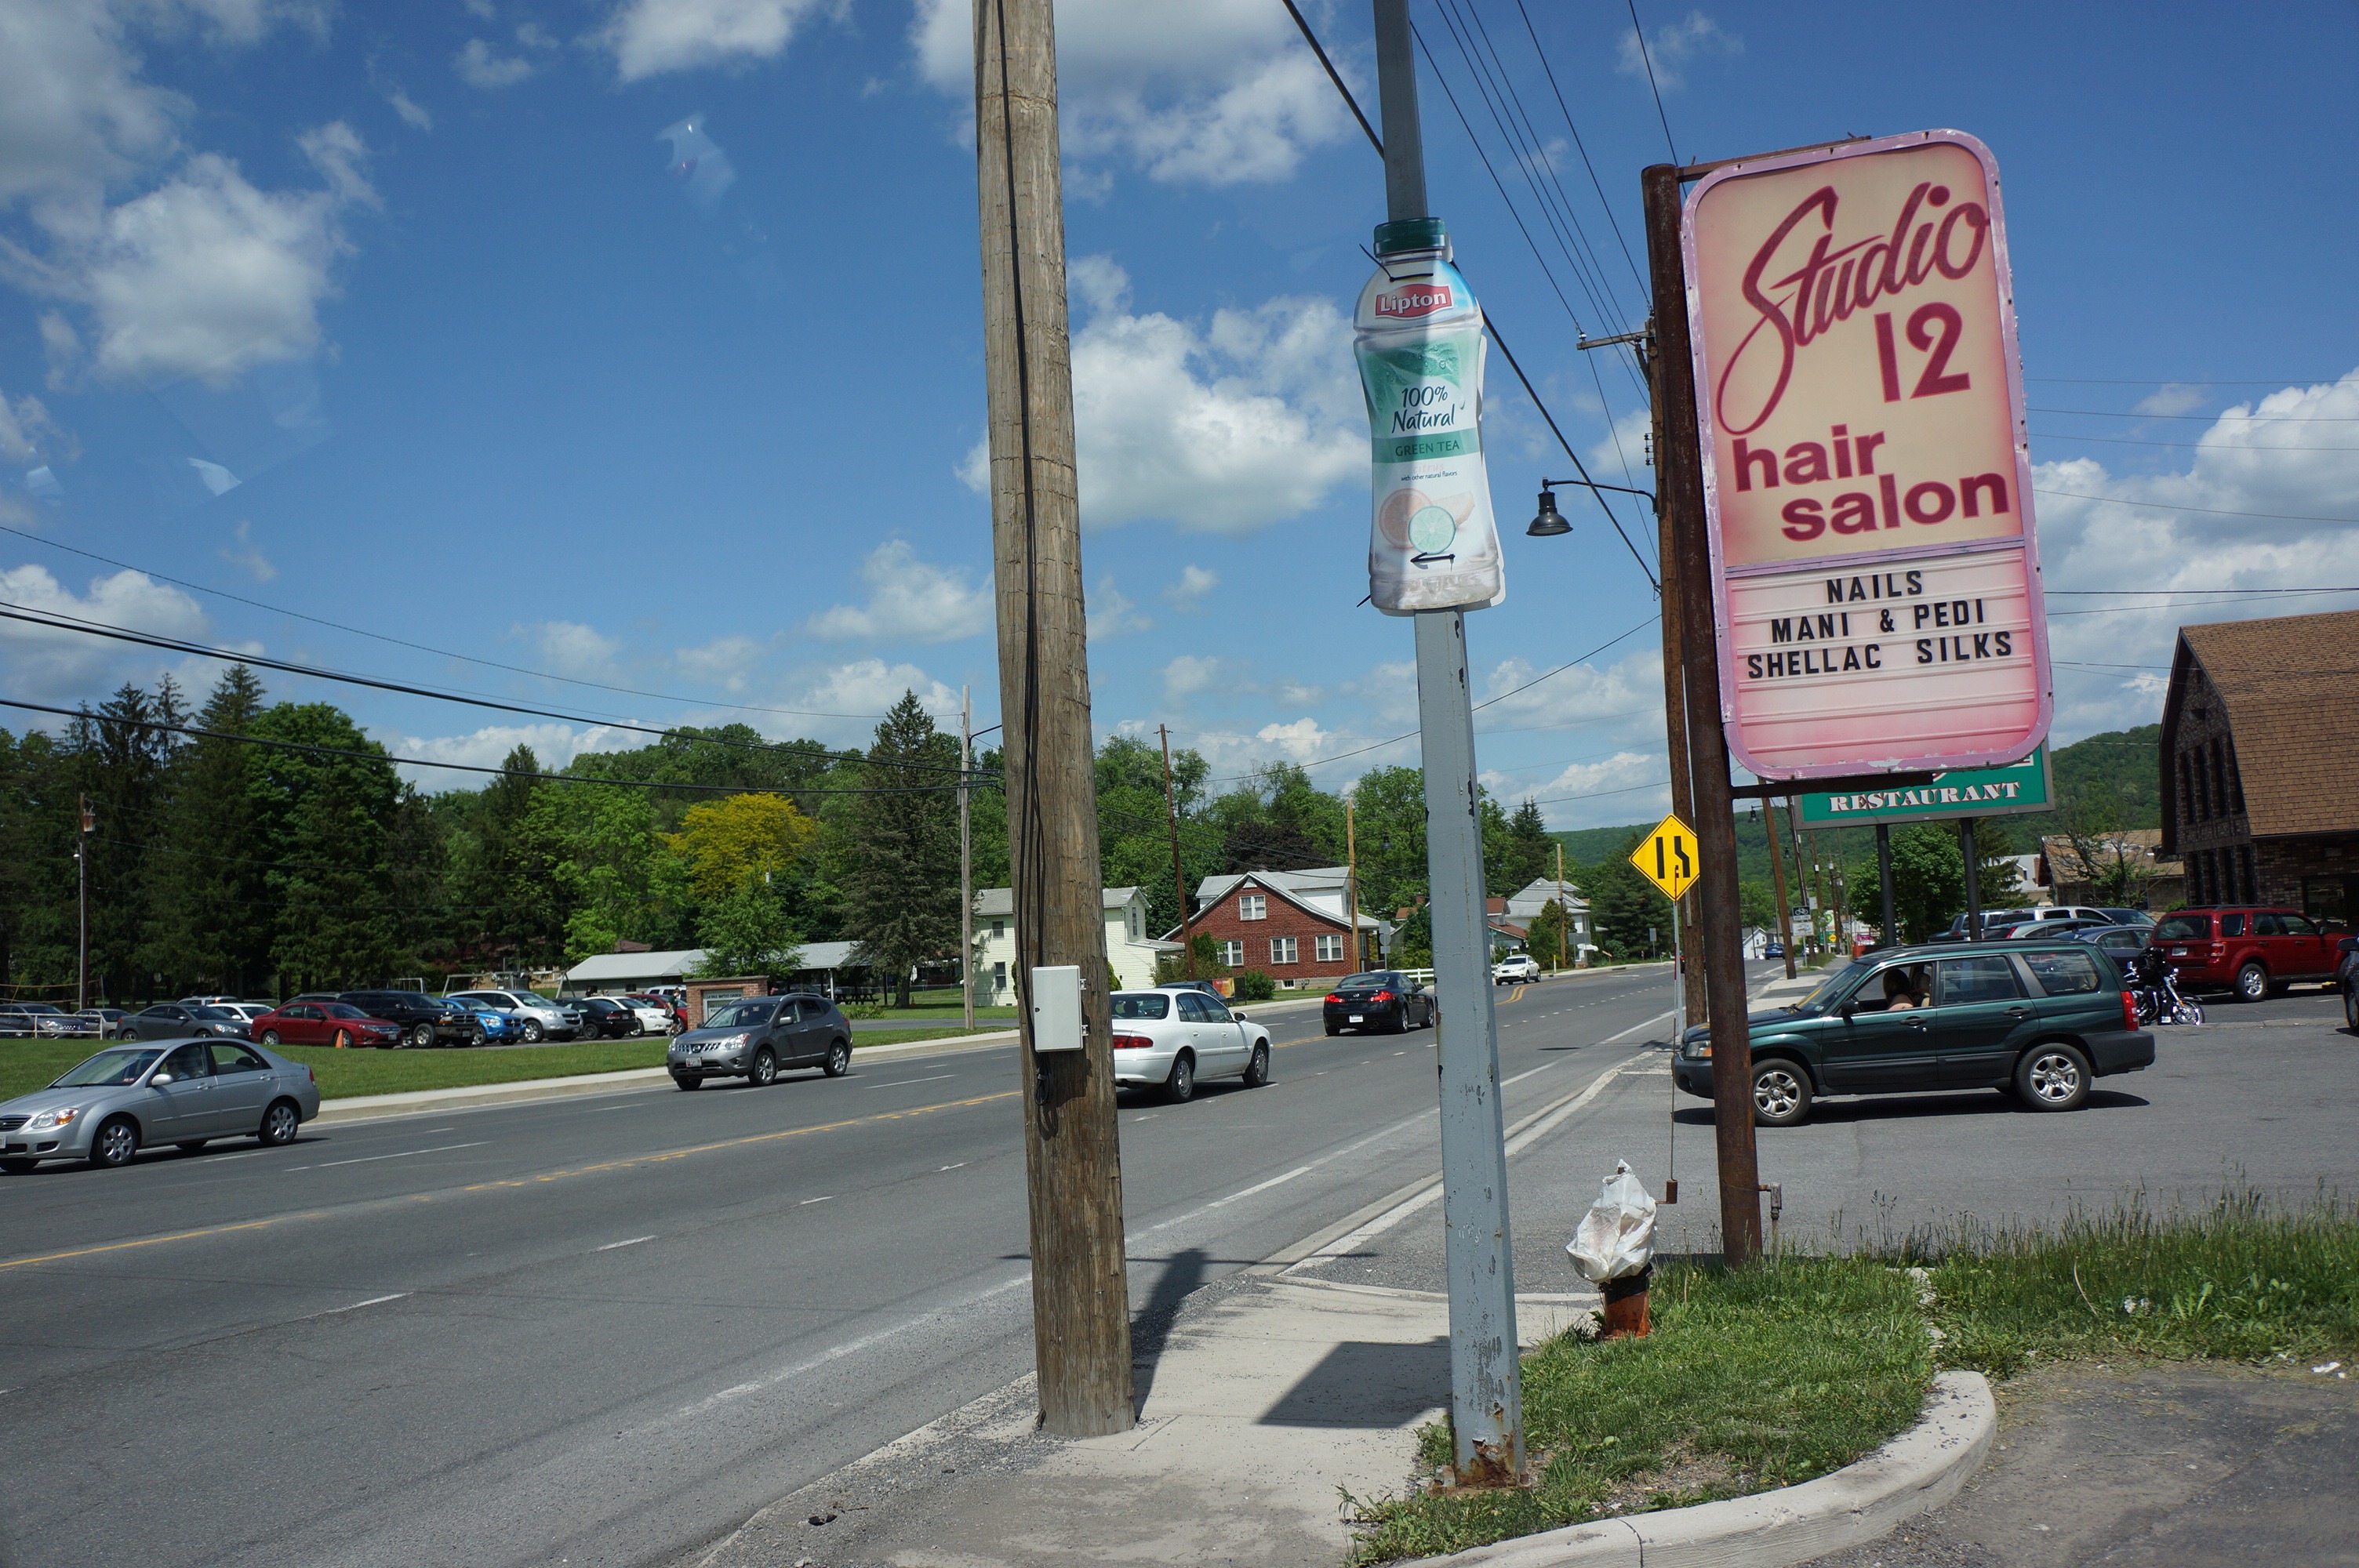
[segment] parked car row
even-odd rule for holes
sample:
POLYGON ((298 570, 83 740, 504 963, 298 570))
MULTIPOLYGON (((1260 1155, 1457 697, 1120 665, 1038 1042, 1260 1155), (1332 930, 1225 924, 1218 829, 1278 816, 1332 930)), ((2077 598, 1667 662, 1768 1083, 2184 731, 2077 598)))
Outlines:
POLYGON ((102 1007, 71 1013, 44 1001, 0 1003, 0 1036, 137 1041, 179 1040, 195 1037, 247 1039, 268 1044, 405 1047, 462 1046, 679 1033, 685 1017, 673 1003, 647 995, 553 1000, 530 990, 473 990, 440 997, 419 991, 375 989, 304 993, 282 1004, 208 995, 157 1003, 137 1012, 102 1007))

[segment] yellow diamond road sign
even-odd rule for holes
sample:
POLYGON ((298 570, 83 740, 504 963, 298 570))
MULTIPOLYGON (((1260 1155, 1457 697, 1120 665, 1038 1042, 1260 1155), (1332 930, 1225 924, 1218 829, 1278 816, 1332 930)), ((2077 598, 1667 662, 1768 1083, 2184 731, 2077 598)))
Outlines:
POLYGON ((1631 863, 1659 888, 1667 897, 1677 900, 1693 884, 1699 874, 1698 845, 1694 829, 1674 814, 1667 816, 1640 843, 1629 858, 1631 863))

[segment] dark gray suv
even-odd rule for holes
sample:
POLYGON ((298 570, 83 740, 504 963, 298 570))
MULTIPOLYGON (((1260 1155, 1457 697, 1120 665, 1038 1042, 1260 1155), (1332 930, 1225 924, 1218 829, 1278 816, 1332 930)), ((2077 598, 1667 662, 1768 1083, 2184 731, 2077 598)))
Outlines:
POLYGON ((769 1085, 783 1068, 817 1066, 832 1078, 848 1074, 851 1060, 850 1024, 833 1003, 817 995, 799 993, 786 996, 745 999, 724 1003, 709 1014, 702 1026, 675 1036, 668 1050, 668 1065, 675 1083, 682 1089, 695 1089, 707 1078, 738 1076, 755 1087, 769 1085))

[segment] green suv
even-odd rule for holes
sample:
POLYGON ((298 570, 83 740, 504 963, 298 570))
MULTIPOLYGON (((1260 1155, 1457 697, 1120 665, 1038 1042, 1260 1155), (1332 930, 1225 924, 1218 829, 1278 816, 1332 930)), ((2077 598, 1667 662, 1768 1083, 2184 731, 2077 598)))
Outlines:
MULTIPOLYGON (((1748 1018, 1756 1120, 1764 1126, 1801 1123, 1819 1096, 1999 1088, 2038 1110, 2067 1110, 2084 1104, 2095 1077, 2144 1069, 2155 1061, 2154 1036, 2136 1027, 2134 1006, 2112 957, 2097 947, 2067 940, 2019 940, 1881 950, 1834 969, 1803 1000, 1748 1018)), ((1686 1032, 1673 1065, 1679 1087, 1708 1100, 1712 1095, 1710 1031, 1701 1025, 1686 1032)))

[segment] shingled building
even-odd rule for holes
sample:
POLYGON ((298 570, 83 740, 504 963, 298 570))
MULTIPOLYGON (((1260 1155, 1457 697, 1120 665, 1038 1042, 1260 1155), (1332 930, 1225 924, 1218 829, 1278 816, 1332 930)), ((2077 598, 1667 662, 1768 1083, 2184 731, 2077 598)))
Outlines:
POLYGON ((2184 860, 2188 904, 2260 903, 2296 908, 2321 921, 2359 924, 2359 727, 2351 720, 2349 697, 2359 663, 2359 611, 2181 627, 2175 652, 2161 730, 2162 855, 2184 860))

